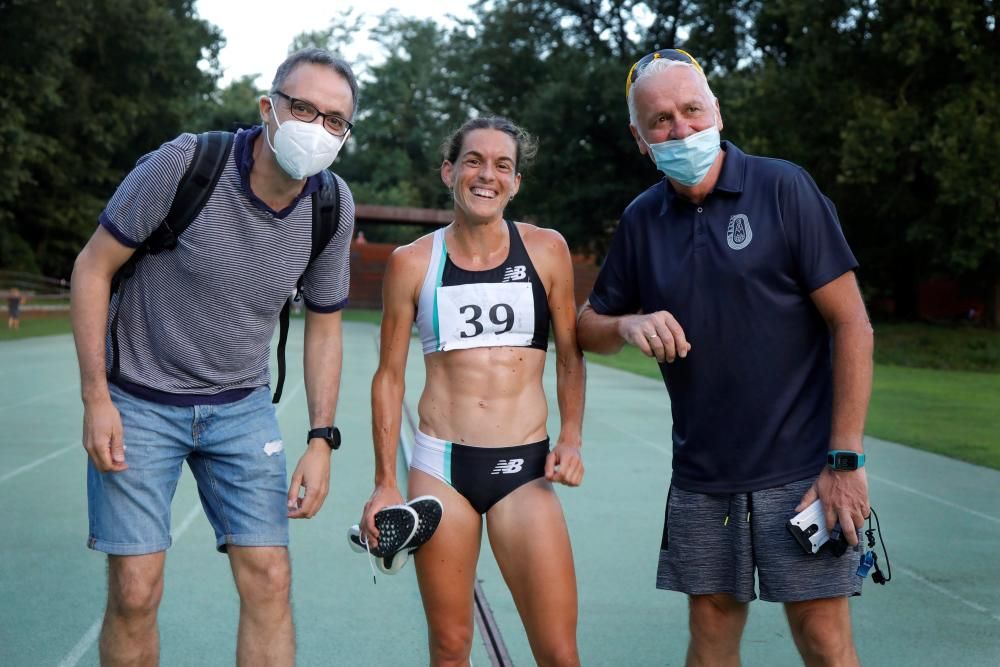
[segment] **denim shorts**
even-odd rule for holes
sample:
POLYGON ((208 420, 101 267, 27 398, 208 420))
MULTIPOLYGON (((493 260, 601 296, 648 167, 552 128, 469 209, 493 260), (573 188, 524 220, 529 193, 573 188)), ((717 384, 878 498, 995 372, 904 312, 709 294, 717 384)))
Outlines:
POLYGON ((657 576, 657 588, 678 591, 693 595, 727 593, 742 603, 755 599, 755 573, 762 600, 777 602, 795 602, 815 599, 860 595, 863 580, 856 572, 860 559, 860 547, 851 547, 839 558, 825 548, 814 554, 806 554, 787 529, 787 521, 796 514, 795 508, 816 478, 809 478, 770 489, 729 495, 709 495, 690 492, 671 486, 668 498, 657 576))
POLYGON ((165 551, 171 544, 171 504, 185 460, 196 478, 202 507, 215 531, 217 549, 223 553, 230 544, 242 546, 287 546, 288 538, 286 457, 268 387, 261 387, 244 398, 228 404, 179 407, 142 400, 112 385, 110 397, 122 416, 127 471, 100 473, 89 460, 87 477, 90 548, 114 555, 136 555, 165 551))

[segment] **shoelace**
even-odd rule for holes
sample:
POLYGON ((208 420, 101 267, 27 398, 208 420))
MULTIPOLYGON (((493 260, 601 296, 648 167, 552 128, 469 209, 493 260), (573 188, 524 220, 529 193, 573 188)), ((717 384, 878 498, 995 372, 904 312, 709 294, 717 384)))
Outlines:
POLYGON ((370 550, 368 541, 367 536, 365 533, 359 531, 359 541, 364 545, 369 559, 369 563, 373 576, 373 585, 377 585, 376 574, 374 564, 373 557, 370 550))

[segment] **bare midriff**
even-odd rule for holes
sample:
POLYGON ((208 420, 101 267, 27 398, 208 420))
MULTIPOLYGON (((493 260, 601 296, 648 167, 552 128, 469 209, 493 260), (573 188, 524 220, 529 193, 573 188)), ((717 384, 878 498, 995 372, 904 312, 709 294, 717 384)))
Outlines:
POLYGON ((454 443, 491 447, 519 445, 541 441, 546 437, 547 406, 542 383, 542 374, 546 356, 544 351, 525 347, 493 347, 425 354, 426 380, 418 408, 421 431, 427 435, 454 443))

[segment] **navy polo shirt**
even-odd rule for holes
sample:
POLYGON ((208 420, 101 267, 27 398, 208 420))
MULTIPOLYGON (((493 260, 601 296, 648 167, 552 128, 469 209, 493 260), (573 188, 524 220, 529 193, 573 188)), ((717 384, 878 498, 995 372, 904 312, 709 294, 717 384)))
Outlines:
POLYGON ((832 405, 832 371, 830 333, 809 294, 858 265, 843 235, 835 209, 805 170, 791 162, 748 155, 729 142, 721 143, 726 155, 716 187, 699 205, 680 197, 665 179, 641 194, 626 208, 589 300, 597 314, 617 315, 668 310, 682 326, 693 348, 686 358, 659 365, 672 402, 673 483, 682 489, 702 493, 740 493, 774 487, 817 474, 824 464, 830 436, 832 405))

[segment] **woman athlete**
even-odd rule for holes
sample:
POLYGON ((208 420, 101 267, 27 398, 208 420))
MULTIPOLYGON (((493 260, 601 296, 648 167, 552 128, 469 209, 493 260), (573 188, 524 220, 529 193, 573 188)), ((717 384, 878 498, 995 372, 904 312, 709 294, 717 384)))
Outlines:
POLYGON ((504 220, 504 209, 521 184, 520 165, 536 151, 529 136, 506 118, 490 117, 467 121, 443 146, 442 179, 453 194, 455 219, 450 225, 397 250, 390 256, 384 280, 380 362, 372 386, 373 434, 376 458, 375 490, 365 507, 360 528, 370 545, 378 545, 374 516, 380 509, 403 502, 395 474, 407 356, 413 324, 419 329, 427 374, 418 408, 419 424, 408 480, 409 497, 435 495, 444 505, 442 520, 432 538, 414 554, 418 580, 429 627, 431 665, 468 665, 473 637, 474 584, 484 516, 492 550, 519 612, 538 665, 578 665, 576 580, 568 532, 553 482, 577 487, 585 474, 580 452, 585 376, 583 357, 577 343, 572 264, 567 244, 557 231, 504 220), (546 429, 547 405, 542 382, 550 325, 556 348, 557 393, 561 423, 559 437, 551 451, 546 429))

